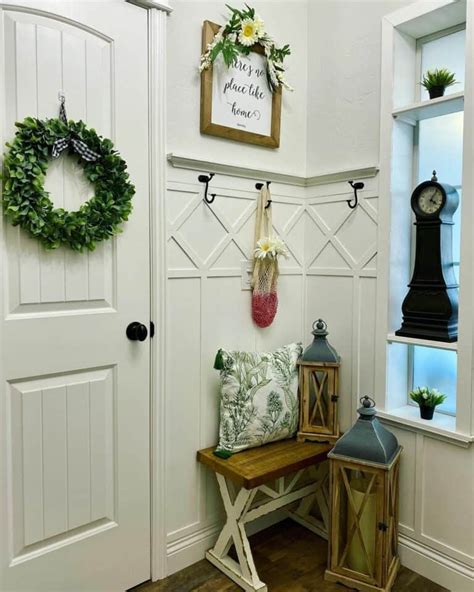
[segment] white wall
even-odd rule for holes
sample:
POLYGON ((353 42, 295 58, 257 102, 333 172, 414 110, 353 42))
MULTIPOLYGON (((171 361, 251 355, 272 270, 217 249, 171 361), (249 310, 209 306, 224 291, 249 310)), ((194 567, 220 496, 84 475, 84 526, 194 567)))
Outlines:
POLYGON ((174 11, 169 20, 168 43, 168 151, 176 154, 201 158, 205 155, 206 159, 243 166, 252 166, 256 163, 264 170, 277 170, 284 173, 301 174, 305 173, 306 155, 307 35, 306 22, 307 8, 305 0, 282 0, 258 1, 250 3, 263 17, 267 28, 280 44, 289 43, 293 54, 287 58, 287 78, 295 89, 293 93, 283 91, 281 127, 281 148, 271 149, 237 143, 199 134, 200 108, 200 77, 198 70, 201 47, 201 30, 204 19, 223 24, 228 12, 223 1, 209 2, 174 0, 173 5, 174 11))
POLYGON ((272 326, 263 330, 256 328, 251 319, 251 292, 241 287, 241 261, 251 258, 255 218, 255 181, 218 176, 212 186, 217 195, 214 204, 208 205, 203 201, 202 186, 197 180, 198 171, 182 171, 178 174, 173 170, 173 179, 168 180, 167 203, 168 232, 167 355, 166 424, 168 428, 166 439, 167 461, 167 497, 168 569, 172 572, 201 557, 203 551, 209 546, 219 525, 220 509, 217 499, 214 476, 195 462, 196 450, 217 443, 219 388, 219 375, 212 367, 218 348, 270 351, 283 344, 303 339, 305 278, 304 271, 305 244, 303 240, 306 221, 303 191, 295 188, 275 187, 272 194, 273 223, 276 230, 286 241, 292 252, 290 259, 282 264, 279 282, 279 310, 272 326))
POLYGON ((307 170, 308 176, 329 172, 377 165, 379 161, 380 61, 381 17, 415 0, 309 0, 308 5, 308 109, 307 170))
MULTIPOLYGON (((285 238, 292 251, 290 259, 283 264, 279 285, 279 311, 273 326, 259 331, 251 321, 251 292, 241 289, 241 261, 252 257, 256 192, 254 179, 240 179, 218 174, 212 181, 211 192, 217 192, 216 202, 208 207, 202 200, 203 186, 196 179, 200 171, 177 170, 169 166, 167 182, 167 259, 168 263, 167 316, 167 378, 166 401, 168 431, 166 437, 167 461, 167 519, 168 571, 173 572, 202 557, 203 551, 210 546, 218 528, 221 511, 213 477, 195 462, 196 450, 217 442, 218 416, 218 374, 212 367, 218 347, 265 350, 303 338, 305 281, 304 268, 304 189, 272 184, 274 229, 285 238)), ((306 2, 301 0, 251 3, 261 13, 275 38, 291 45, 294 54, 288 58, 288 78, 296 89, 294 93, 283 92, 281 148, 274 150, 237 143, 199 134, 200 79, 198 68, 201 49, 201 30, 204 19, 222 23, 227 13, 223 2, 177 1, 173 3, 174 11, 168 22, 168 100, 167 152, 200 159, 294 174, 305 174, 307 69, 306 56, 306 2), (290 9, 292 18, 286 18, 290 9)))
MULTIPOLYGON (((218 195, 213 206, 202 203, 202 187, 197 181, 198 172, 169 168, 167 186, 168 252, 167 407, 167 498, 168 572, 173 572, 201 558, 214 539, 221 514, 213 477, 195 463, 196 449, 215 444, 217 436, 218 375, 211 367, 218 347, 269 349, 293 340, 308 342, 311 322, 320 315, 329 323, 330 341, 342 355, 341 384, 341 424, 346 430, 354 416, 359 396, 374 393, 375 311, 377 264, 377 238, 378 179, 366 179, 360 207, 350 212, 345 201, 352 196, 346 182, 304 189, 288 185, 272 185, 275 228, 289 244, 293 254, 280 279, 280 310, 272 327, 262 331, 254 327, 250 315, 250 292, 241 290, 240 261, 251 256, 255 180, 216 175, 211 187, 218 195)), ((222 2, 176 2, 169 26, 168 91, 168 152, 205 160, 310 176, 322 173, 375 165, 379 162, 380 17, 408 2, 333 0, 329 1, 254 2, 277 39, 292 45, 288 76, 297 91, 284 94, 281 148, 275 151, 199 135, 199 77, 196 72, 200 49, 201 23, 206 19, 222 22, 224 11, 222 2)), ((462 592, 474 562, 473 555, 471 483, 463 475, 472 475, 474 452, 399 428, 395 431, 405 449, 402 468, 401 507, 402 561, 456 592, 462 592)))
MULTIPOLYGON (((310 47, 308 66, 308 175, 372 165, 379 163, 380 63, 381 17, 409 2, 331 0, 309 3, 309 27, 317 33, 308 36, 310 47), (331 34, 327 34, 327 22, 333 23, 331 34)), ((400 548, 402 563, 455 592, 468 592, 474 588, 474 446, 467 449, 410 429, 400 426, 392 428, 404 448, 401 471, 400 512, 400 548)), ((353 417, 360 396, 367 392, 382 402, 384 395, 376 392, 373 378, 375 367, 374 358, 376 271, 373 278, 365 277, 349 259, 351 271, 344 269, 333 252, 333 269, 314 277, 308 272, 306 296, 309 302, 319 302, 329 322, 336 324, 336 340, 343 336, 345 324, 349 343, 343 352, 343 383, 349 388, 340 394, 351 396, 353 417), (348 318, 346 310, 353 306, 348 318)), ((340 238, 356 262, 364 250, 370 232, 378 234, 378 246, 388 239, 379 233, 375 217, 369 225, 360 212, 351 216, 345 226, 352 225, 353 241, 350 245, 339 230, 334 239, 340 238)), ((324 188, 326 192, 334 193, 334 188, 324 188)))

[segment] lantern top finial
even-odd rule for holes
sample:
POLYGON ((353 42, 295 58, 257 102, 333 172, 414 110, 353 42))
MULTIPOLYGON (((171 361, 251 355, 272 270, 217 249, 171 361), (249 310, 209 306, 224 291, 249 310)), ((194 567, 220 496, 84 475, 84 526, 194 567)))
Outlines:
POLYGON ((328 334, 327 328, 327 324, 323 319, 319 318, 312 324, 312 333, 314 337, 313 343, 306 348, 301 358, 301 362, 314 362, 339 364, 340 360, 339 356, 334 348, 329 343, 326 338, 328 334))
POLYGON ((359 399, 362 405, 358 410, 359 418, 356 422, 337 442, 334 448, 329 454, 329 456, 349 458, 357 460, 361 460, 379 464, 388 465, 394 457, 399 447, 396 437, 381 424, 376 417, 375 401, 367 395, 359 399))
POLYGON ((316 321, 315 320, 312 326, 313 330, 313 332, 312 330, 313 335, 324 335, 324 336, 328 334, 327 329, 327 323, 323 320, 321 318, 316 321))
POLYGON ((359 415, 361 419, 369 419, 374 416, 375 416, 377 412, 375 406, 375 400, 366 395, 359 400, 362 405, 358 410, 359 415))

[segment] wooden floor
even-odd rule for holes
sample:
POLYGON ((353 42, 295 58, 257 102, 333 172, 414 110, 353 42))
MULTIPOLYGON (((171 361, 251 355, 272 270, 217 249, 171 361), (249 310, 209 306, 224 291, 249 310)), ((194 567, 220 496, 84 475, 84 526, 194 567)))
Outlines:
MULTIPOLYGON (((286 520, 251 537, 251 543, 259 576, 268 586, 270 592, 343 592, 348 589, 340 585, 324 581, 324 571, 326 566, 327 542, 290 520, 286 520)), ((203 560, 163 580, 153 583, 149 582, 133 588, 133 592, 241 592, 241 589, 205 560, 203 560)), ((402 567, 392 592, 449 592, 445 589, 402 567)))

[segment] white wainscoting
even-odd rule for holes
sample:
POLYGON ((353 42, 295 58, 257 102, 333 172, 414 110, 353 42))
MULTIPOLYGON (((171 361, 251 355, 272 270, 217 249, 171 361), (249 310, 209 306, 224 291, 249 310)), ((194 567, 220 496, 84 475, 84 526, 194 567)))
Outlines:
POLYGON ((308 341, 310 328, 305 325, 305 272, 308 246, 306 242, 312 222, 306 210, 305 188, 271 184, 274 229, 287 243, 290 252, 288 260, 282 260, 279 284, 279 310, 272 326, 263 330, 256 328, 251 319, 251 291, 242 287, 242 262, 252 258, 256 199, 255 180, 218 175, 211 181, 209 192, 218 194, 213 204, 207 205, 203 199, 204 186, 196 180, 203 171, 171 170, 167 186, 167 216, 168 224, 167 247, 168 272, 167 295, 167 368, 166 387, 167 513, 168 573, 174 572, 203 557, 205 550, 211 546, 219 528, 222 513, 214 476, 197 464, 195 458, 197 449, 216 444, 218 429, 219 378, 213 367, 215 355, 219 347, 259 350, 271 350, 283 344, 301 340, 308 341))
MULTIPOLYGON (((210 192, 218 194, 212 206, 203 202, 203 185, 197 182, 198 171, 170 168, 167 189, 168 248, 166 409, 168 573, 172 573, 202 558, 215 539, 223 516, 213 475, 195 463, 196 450, 217 442, 218 418, 218 375, 212 366, 217 348, 221 347, 267 350, 295 340, 310 341, 311 323, 320 316, 328 322, 329 339, 341 356, 341 424, 346 430, 356 416, 359 398, 366 393, 374 397, 375 313, 377 262, 377 237, 378 177, 367 178, 356 209, 350 210, 346 202, 353 194, 346 182, 307 186, 272 183, 274 227, 290 248, 290 259, 283 262, 279 288, 280 307, 273 326, 262 331, 254 326, 250 313, 250 291, 242 289, 242 261, 251 257, 254 226, 255 180, 216 174, 210 185, 210 192)), ((472 486, 473 452, 399 426, 393 429, 404 449, 401 471, 400 512, 401 555, 403 563, 456 592, 471 590, 474 559, 472 486)))

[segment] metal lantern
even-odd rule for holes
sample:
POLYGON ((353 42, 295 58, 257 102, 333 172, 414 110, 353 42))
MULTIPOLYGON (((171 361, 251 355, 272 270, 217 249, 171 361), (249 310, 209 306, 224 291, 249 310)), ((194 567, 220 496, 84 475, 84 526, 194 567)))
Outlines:
POLYGON ((391 590, 400 564, 398 553, 398 529, 399 465, 401 449, 394 435, 382 426, 376 417, 375 401, 364 396, 361 400, 362 406, 358 411, 360 417, 351 429, 342 436, 329 454, 331 499, 330 516, 329 556, 325 579, 338 582, 359 591, 386 592, 391 590))
POLYGON ((313 323, 313 343, 304 352, 298 362, 299 368, 300 417, 299 430, 297 436, 298 441, 324 441, 335 442, 339 436, 338 407, 338 390, 340 357, 327 340, 327 325, 321 318, 313 323))

